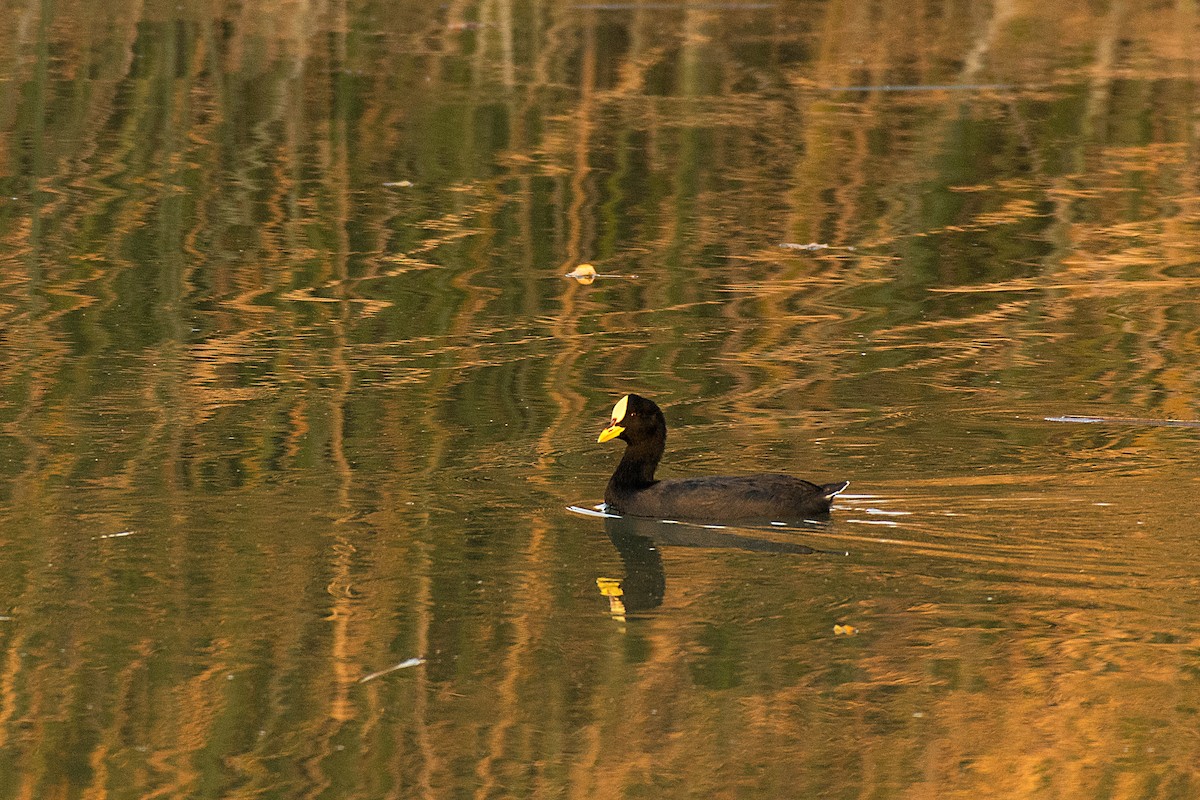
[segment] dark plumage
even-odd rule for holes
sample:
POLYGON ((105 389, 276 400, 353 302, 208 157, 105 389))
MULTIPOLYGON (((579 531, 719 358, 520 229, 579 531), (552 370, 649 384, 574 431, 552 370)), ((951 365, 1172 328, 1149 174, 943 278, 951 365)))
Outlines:
POLYGON ((682 479, 655 480, 654 473, 665 449, 667 422, 655 402, 634 394, 622 398, 613 409, 612 423, 598 438, 599 443, 619 438, 627 442, 624 455, 609 481, 605 493, 607 509, 620 514, 664 519, 797 521, 804 518, 828 513, 833 499, 849 485, 848 481, 819 485, 784 474, 769 473, 740 476, 711 476, 682 479))

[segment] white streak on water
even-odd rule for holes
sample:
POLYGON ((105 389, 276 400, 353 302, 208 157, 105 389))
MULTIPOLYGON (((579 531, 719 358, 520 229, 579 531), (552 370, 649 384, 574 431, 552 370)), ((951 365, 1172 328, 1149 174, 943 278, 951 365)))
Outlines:
POLYGON ((425 659, 417 657, 408 659, 390 667, 368 675, 359 679, 358 683, 362 684, 374 679, 398 670, 414 667, 419 665, 425 663, 425 659))
POLYGON ((599 509, 590 509, 571 505, 567 507, 568 510, 582 515, 603 518, 620 518, 621 515, 611 514, 599 509))

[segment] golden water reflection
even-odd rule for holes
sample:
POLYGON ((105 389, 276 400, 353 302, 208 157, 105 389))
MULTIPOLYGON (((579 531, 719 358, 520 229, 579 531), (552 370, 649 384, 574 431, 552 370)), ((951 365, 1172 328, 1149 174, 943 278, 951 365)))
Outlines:
POLYGON ((0 48, 0 577, 0 797, 1190 797, 1195 795, 1200 623, 1195 607, 1195 430, 1156 422, 1197 419, 1196 9, 1155 5, 758 3, 480 3, 250 3, 226 8, 95 3, 6 8, 12 27, 0 48), (657 398, 673 426, 664 473, 773 470, 853 482, 829 523, 801 530, 686 531, 572 514, 599 501, 614 454, 592 443, 614 398, 633 389, 657 398), (584 262, 605 277, 587 284, 562 278, 584 262), (1052 422, 1066 414, 1106 418, 1101 424, 1052 422))

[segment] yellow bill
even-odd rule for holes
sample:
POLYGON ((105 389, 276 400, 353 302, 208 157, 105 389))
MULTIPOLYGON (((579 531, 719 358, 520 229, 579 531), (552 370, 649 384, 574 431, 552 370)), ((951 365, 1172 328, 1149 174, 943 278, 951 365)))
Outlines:
POLYGON ((611 422, 610 426, 603 431, 599 436, 597 442, 601 443, 609 441, 619 436, 625 429, 619 423, 624 420, 626 413, 628 402, 628 395, 621 398, 613 408, 611 422))

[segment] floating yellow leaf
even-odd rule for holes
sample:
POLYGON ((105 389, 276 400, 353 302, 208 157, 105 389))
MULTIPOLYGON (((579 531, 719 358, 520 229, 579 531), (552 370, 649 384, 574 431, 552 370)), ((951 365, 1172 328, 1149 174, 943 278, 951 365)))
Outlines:
POLYGON ((835 635, 855 636, 858 629, 851 625, 845 624, 835 624, 833 627, 833 631, 835 635))
POLYGON ((593 265, 585 263, 578 266, 574 271, 567 273, 566 277, 572 278, 585 285, 593 283, 597 277, 597 273, 593 265))
POLYGON ((564 276, 573 279, 584 285, 590 284, 599 278, 618 279, 636 279, 640 276, 636 274, 626 274, 598 273, 593 265, 588 263, 578 265, 575 270, 564 276))

